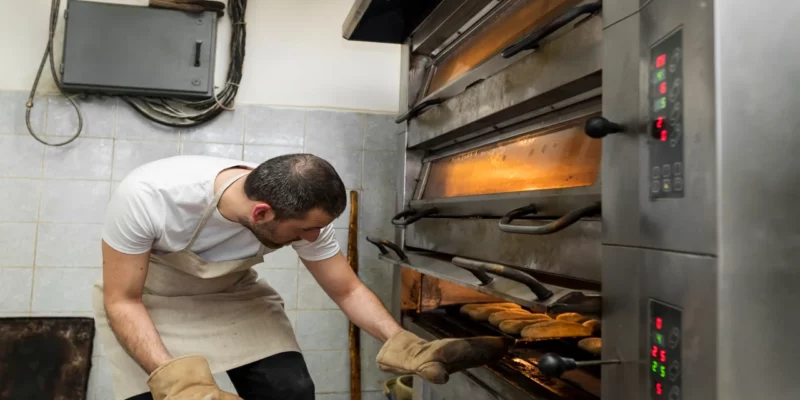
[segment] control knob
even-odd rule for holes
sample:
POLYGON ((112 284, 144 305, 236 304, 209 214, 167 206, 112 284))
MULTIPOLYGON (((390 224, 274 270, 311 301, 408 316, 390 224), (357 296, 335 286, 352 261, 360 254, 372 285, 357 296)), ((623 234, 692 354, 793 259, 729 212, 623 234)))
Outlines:
POLYGON ((601 117, 593 117, 586 121, 584 129, 587 136, 597 139, 602 138, 610 134, 624 132, 626 128, 622 125, 611 122, 605 118, 601 117))

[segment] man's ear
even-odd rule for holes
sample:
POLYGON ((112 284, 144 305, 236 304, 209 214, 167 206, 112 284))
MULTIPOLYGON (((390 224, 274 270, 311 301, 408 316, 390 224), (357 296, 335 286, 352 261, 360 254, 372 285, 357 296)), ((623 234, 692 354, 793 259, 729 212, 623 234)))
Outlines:
POLYGON ((251 217, 254 223, 258 223, 266 221, 271 221, 275 219, 275 213, 271 206, 265 203, 258 203, 253 206, 251 213, 251 217))

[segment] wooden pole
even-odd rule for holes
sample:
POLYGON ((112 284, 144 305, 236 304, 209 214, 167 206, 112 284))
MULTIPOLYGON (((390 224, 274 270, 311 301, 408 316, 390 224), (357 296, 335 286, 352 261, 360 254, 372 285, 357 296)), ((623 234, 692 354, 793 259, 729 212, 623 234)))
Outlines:
MULTIPOLYGON (((351 400, 361 400, 361 375, 360 352, 360 329, 350 321, 349 328, 350 360, 350 386, 351 400)), ((355 274, 358 275, 359 266, 358 247, 358 191, 350 191, 350 203, 351 207, 350 214, 347 255, 348 261, 355 274)))

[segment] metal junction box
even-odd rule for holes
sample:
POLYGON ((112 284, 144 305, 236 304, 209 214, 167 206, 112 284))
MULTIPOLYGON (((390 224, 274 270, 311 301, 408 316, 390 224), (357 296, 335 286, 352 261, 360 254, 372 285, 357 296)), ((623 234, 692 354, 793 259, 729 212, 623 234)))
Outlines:
POLYGON ((141 95, 189 98, 207 98, 212 96, 217 23, 217 16, 214 12, 197 13, 77 0, 69 0, 65 14, 66 23, 62 67, 62 88, 69 91, 79 91, 95 93, 141 95))

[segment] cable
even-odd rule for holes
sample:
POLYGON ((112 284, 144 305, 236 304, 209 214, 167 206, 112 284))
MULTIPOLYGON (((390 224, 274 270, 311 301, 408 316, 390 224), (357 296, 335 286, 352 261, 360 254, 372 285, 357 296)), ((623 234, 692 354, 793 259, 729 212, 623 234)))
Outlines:
POLYGON ((228 0, 228 12, 231 22, 230 58, 225 86, 218 94, 214 92, 212 98, 196 101, 190 101, 174 98, 170 99, 126 96, 120 97, 135 110, 147 119, 165 126, 180 128, 196 126, 207 122, 213 119, 223 112, 234 110, 233 105, 242 77, 246 43, 246 28, 245 13, 247 5, 247 0, 228 0))
POLYGON ((49 146, 63 146, 72 142, 80 135, 83 125, 83 116, 77 103, 73 97, 68 97, 61 89, 56 72, 53 51, 53 42, 59 14, 60 4, 60 0, 51 0, 51 11, 50 18, 48 42, 26 105, 26 125, 31 135, 38 141, 49 146), (75 133, 70 138, 63 142, 59 143, 51 143, 44 140, 37 135, 31 125, 30 117, 32 108, 34 104, 34 96, 45 65, 49 58, 51 73, 56 86, 64 97, 65 96, 75 109, 78 116, 78 126, 75 133))

